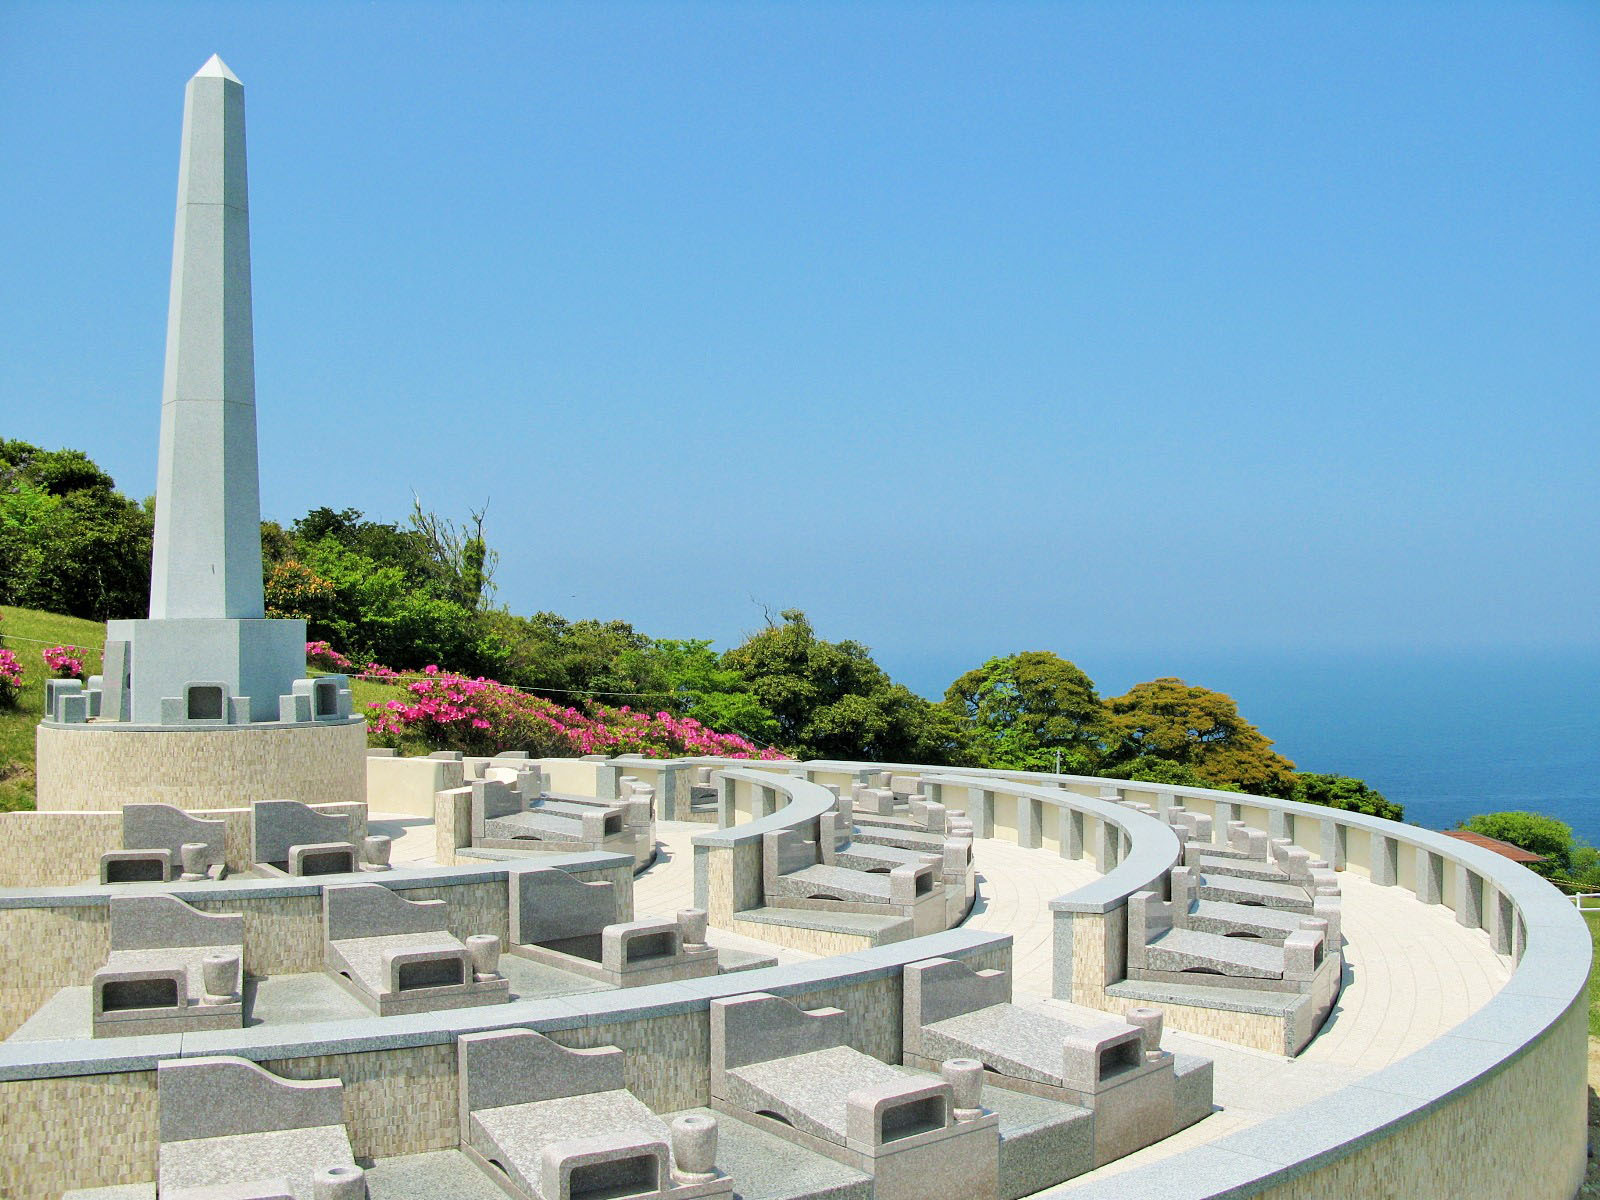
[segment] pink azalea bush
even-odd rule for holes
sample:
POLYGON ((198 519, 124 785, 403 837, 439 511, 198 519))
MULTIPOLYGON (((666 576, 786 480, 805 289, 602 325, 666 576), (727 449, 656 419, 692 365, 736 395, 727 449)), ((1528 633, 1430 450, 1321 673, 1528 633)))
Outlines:
POLYGON ((345 656, 337 651, 326 641, 312 641, 306 643, 305 650, 308 665, 328 672, 347 673, 353 670, 355 664, 345 656))
POLYGON ((23 682, 22 668, 13 651, 0 647, 0 707, 15 707, 23 682))
POLYGON ((381 738, 396 743, 407 737, 418 737, 433 748, 460 750, 471 755, 520 748, 538 756, 633 753, 651 757, 702 755, 744 758, 781 759, 779 751, 760 748, 741 736, 714 732, 691 718, 595 705, 591 714, 530 694, 494 680, 467 677, 430 665, 406 689, 408 697, 371 703, 370 729, 381 738))
POLYGON ((79 647, 59 645, 47 648, 41 652, 46 666, 57 678, 72 679, 84 679, 84 666, 81 656, 86 652, 79 647))

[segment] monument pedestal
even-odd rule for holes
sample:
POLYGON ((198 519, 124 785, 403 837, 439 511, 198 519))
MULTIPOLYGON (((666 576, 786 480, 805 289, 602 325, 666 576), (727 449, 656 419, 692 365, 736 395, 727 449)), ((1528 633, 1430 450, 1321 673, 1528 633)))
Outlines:
POLYGON ((247 807, 256 800, 292 799, 308 804, 364 802, 366 782, 366 722, 362 717, 294 724, 202 727, 190 729, 135 729, 84 724, 41 723, 36 734, 37 808, 41 811, 84 811, 118 809, 128 802, 161 802, 188 810, 247 807))
POLYGON ((143 725, 172 725, 204 720, 230 724, 279 720, 281 696, 290 693, 293 681, 305 674, 306 625, 303 620, 207 618, 191 617, 150 620, 114 620, 107 623, 107 648, 100 717, 143 725), (223 695, 195 690, 223 684, 223 695), (248 705, 232 705, 234 700, 248 701, 248 705))

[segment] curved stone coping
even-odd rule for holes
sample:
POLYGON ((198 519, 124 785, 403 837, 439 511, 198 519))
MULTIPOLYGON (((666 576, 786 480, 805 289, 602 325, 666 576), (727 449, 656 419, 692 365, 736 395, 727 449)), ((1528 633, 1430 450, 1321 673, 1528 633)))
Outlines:
POLYGON ((0 909, 108 906, 111 896, 166 894, 188 902, 205 902, 318 895, 325 886, 353 883, 377 883, 397 891, 505 881, 514 866, 551 866, 566 870, 589 870, 626 867, 633 870, 633 856, 604 852, 581 852, 569 854, 552 854, 537 860, 434 867, 395 867, 387 871, 320 876, 259 879, 227 878, 215 881, 187 883, 84 884, 67 887, 0 890, 0 909))
MULTIPOLYGON (((1102 1200, 1157 1196, 1177 1200, 1249 1195, 1313 1171, 1392 1134, 1478 1086, 1533 1048, 1572 1008, 1586 1006, 1592 943, 1585 920, 1559 891, 1527 869, 1491 851, 1432 831, 1363 814, 1248 794, 1106 778, 1003 772, 998 777, 1111 787, 1267 810, 1360 830, 1433 854, 1472 872, 1510 900, 1524 929, 1521 957, 1508 983, 1470 1018, 1401 1061, 1303 1107, 1221 1139, 1094 1184, 1064 1185, 1043 1195, 1102 1200)), ((994 773, 955 768, 947 774, 970 781, 995 777, 994 773)), ((809 769, 855 770, 859 764, 807 763, 809 769)))
MULTIPOLYGON (((1429 830, 1351 812, 1246 794, 1095 777, 941 767, 960 786, 1000 780, 1019 786, 1060 783, 1130 790, 1279 812, 1365 832, 1421 850, 1469 870, 1510 900, 1524 931, 1518 965, 1506 985, 1473 1016, 1403 1060, 1303 1107, 1208 1144, 1095 1183, 1062 1186, 1046 1194, 1085 1200, 1156 1196, 1171 1198, 1246 1196, 1306 1174, 1386 1137, 1479 1086, 1530 1050, 1576 1007, 1584 1006, 1592 949, 1586 923, 1560 892, 1526 869, 1489 851, 1429 830)), ((898 971, 907 962, 940 955, 963 957, 1011 940, 959 928, 853 954, 709 979, 477 1009, 386 1018, 375 1032, 371 1017, 265 1032, 250 1029, 136 1038, 0 1044, 0 1081, 152 1069, 160 1058, 229 1052, 257 1060, 445 1043, 462 1032, 520 1025, 556 1029, 620 1022, 696 1009, 713 997, 759 990, 799 993, 898 971)), ((922 765, 817 761, 731 768, 750 782, 784 791, 791 803, 771 816, 738 828, 696 835, 696 844, 732 846, 821 814, 834 802, 827 789, 782 771, 873 769, 925 774, 922 765)), ((504 875, 504 866, 387 872, 418 887, 504 875)), ((113 889, 92 887, 0 895, 0 905, 18 907, 49 893, 87 895, 79 903, 101 902, 113 889)), ((241 881, 238 885, 282 889, 278 894, 310 894, 319 884, 241 881)), ((1094 797, 1046 790, 1043 799, 1093 810, 1094 797)), ((1107 800, 1125 831, 1134 818, 1151 819, 1107 800)), ((193 890, 209 899, 227 882, 193 890)), ((1147 829, 1136 824, 1130 860, 1147 829)), ((625 856, 572 856, 625 861, 625 856)))
POLYGON ((163 1059, 228 1053, 259 1061, 448 1044, 465 1033, 525 1026, 546 1031, 604 1026, 706 1009, 711 999, 762 991, 794 996, 895 975, 908 963, 939 956, 962 958, 1011 945, 1010 935, 956 929, 845 955, 685 981, 472 1008, 378 1018, 369 1016, 292 1026, 70 1041, 7 1042, 0 1045, 0 1082, 149 1070, 163 1059))
POLYGON ((239 724, 200 724, 170 725, 104 722, 97 720, 86 722, 60 722, 46 718, 38 722, 39 726, 55 730, 122 733, 218 733, 260 731, 264 729, 305 729, 347 726, 366 722, 366 717, 360 713, 347 718, 326 718, 305 722, 290 722, 270 721, 239 724))
POLYGON ((1021 798, 1035 799, 1058 807, 1083 812, 1118 828, 1130 838, 1131 849, 1118 865, 1097 880, 1049 902, 1051 911, 1105 913, 1120 906, 1134 893, 1159 885, 1161 876, 1177 864, 1181 850, 1177 836, 1165 822, 1114 802, 1059 789, 1037 786, 988 775, 956 774, 933 774, 921 773, 922 780, 952 786, 976 787, 1021 798))
POLYGON ((695 846, 728 847, 760 841, 765 833, 793 828, 804 822, 815 819, 835 807, 835 797, 827 789, 798 775, 778 774, 751 768, 720 768, 719 775, 770 788, 783 794, 788 802, 770 815, 742 825, 695 835, 691 840, 695 846))

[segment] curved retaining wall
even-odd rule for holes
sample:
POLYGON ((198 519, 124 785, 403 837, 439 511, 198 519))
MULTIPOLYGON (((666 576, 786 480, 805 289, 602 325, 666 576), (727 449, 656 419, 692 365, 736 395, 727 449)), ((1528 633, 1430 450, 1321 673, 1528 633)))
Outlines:
MULTIPOLYGON (((1072 850, 1073 812, 1085 819, 1078 852, 1100 852, 1110 870, 1098 881, 1051 903, 1055 913, 1109 918, 1177 852, 1163 823, 1121 805, 1131 799, 1210 812, 1220 829, 1232 818, 1260 824, 1382 884, 1411 888, 1422 903, 1446 903, 1463 924, 1485 927, 1497 948, 1518 958, 1508 985, 1468 1020, 1399 1063, 1291 1113, 1102 1181, 1069 1183, 1046 1194, 1095 1200, 1138 1197, 1507 1196, 1568 1200, 1581 1180, 1585 1159, 1585 1036, 1590 943, 1585 923, 1561 895, 1539 878, 1493 853, 1415 827, 1267 798, 1110 780, 939 769, 936 784, 993 793, 989 832, 1046 848, 1072 850)), ((454 1145, 454 1037, 465 1031, 525 1025, 573 1046, 616 1044, 628 1051, 628 1085, 658 1109, 704 1103, 708 998, 759 989, 839 1006, 850 1015, 852 1044, 890 1060, 899 1054, 899 969, 921 958, 950 954, 980 966, 1007 966, 1011 940, 958 929, 846 956, 701 981, 408 1017, 95 1042, 11 1043, 0 1048, 8 1131, 0 1147, 0 1192, 21 1197, 151 1178, 154 1159, 154 1066, 161 1057, 233 1052, 293 1078, 343 1077, 350 1130, 357 1155, 399 1154, 454 1145)), ((824 763, 771 767, 701 759, 723 768, 750 797, 750 812, 785 801, 746 825, 707 834, 706 852, 736 855, 765 830, 815 818, 832 800, 821 782, 848 783, 865 769, 917 770, 915 766, 824 763)), ((431 874, 416 887, 491 886, 504 868, 484 867, 431 874)), ((4 949, 24 972, 37 943, 8 924, 4 949)), ((0 920, 23 908, 72 908, 35 895, 0 897, 0 920)), ((1085 967, 1073 936, 1073 978, 1085 967)), ((736 903, 737 871, 725 885, 730 904, 736 903)))
POLYGON ((251 725, 189 730, 130 730, 40 723, 36 736, 37 807, 42 811, 120 809, 125 803, 158 801, 191 810, 245 806, 259 799, 292 799, 311 804, 366 801, 366 723, 361 718, 290 725, 251 725))
MULTIPOLYGON (((898 1059, 901 1040, 900 973, 905 963, 936 955, 960 958, 975 969, 1010 968, 1010 937, 955 930, 851 955, 675 983, 413 1015, 95 1040, 4 1043, 0 1048, 0 1100, 6 1119, 0 1144, 0 1195, 18 1200, 59 1196, 65 1190, 142 1182, 155 1177, 157 1141, 156 1067, 161 1060, 216 1054, 240 1055, 285 1078, 344 1080, 346 1124, 356 1156, 384 1157, 457 1147, 459 1134, 456 1038, 464 1032, 532 1028, 571 1048, 614 1045, 624 1050, 627 1087, 658 1112, 710 1103, 710 1000, 759 990, 788 997, 808 1007, 836 1006, 847 1012, 850 1044, 886 1060, 898 1059)), ((272 880, 173 888, 173 893, 206 910, 245 913, 247 953, 255 971, 319 969, 321 958, 321 886, 314 882, 272 880)), ((108 889, 80 888, 0 895, 0 945, 18 957, 9 977, 28 978, 32 947, 54 939, 75 952, 44 995, 67 982, 80 983, 104 960, 108 889)), ((479 932, 506 924, 507 865, 399 871, 364 879, 397 888, 410 899, 438 898, 450 905, 452 933, 479 932)), ((631 888, 631 860, 618 855, 589 854, 540 859, 582 877, 608 878, 621 889, 631 888)))
MULTIPOLYGON (((1161 810, 1175 803, 1212 816, 1219 840, 1229 820, 1242 820, 1293 840, 1343 870, 1357 870, 1381 885, 1408 887, 1421 903, 1448 906, 1460 924, 1485 930, 1495 950, 1518 960, 1511 979, 1489 1003, 1448 1033, 1399 1062, 1290 1114, 1099 1183, 1067 1183, 1047 1195, 1102 1200, 1158 1196, 1175 1200, 1256 1196, 1283 1198, 1475 1195, 1569 1200, 1582 1182, 1586 1158, 1587 983, 1593 950, 1587 926, 1568 900, 1544 880, 1500 855, 1429 830, 1359 814, 1265 797, 1100 778, 957 769, 931 777, 961 781, 972 791, 1026 795, 1048 804, 1057 788, 1070 793, 1049 810, 1069 814, 1091 793, 1105 803, 1140 801, 1161 810)), ((1042 845, 1046 823, 1025 813, 1008 825, 989 809, 991 832, 1014 834, 1021 845, 1042 845)), ((864 763, 806 763, 811 777, 850 775, 864 763)), ((1107 902, 1104 880, 1051 902, 1058 915, 1086 892, 1107 902)), ((896 763, 875 768, 914 772, 915 766, 896 763)), ((1069 852, 1070 832, 1057 845, 1069 852)))

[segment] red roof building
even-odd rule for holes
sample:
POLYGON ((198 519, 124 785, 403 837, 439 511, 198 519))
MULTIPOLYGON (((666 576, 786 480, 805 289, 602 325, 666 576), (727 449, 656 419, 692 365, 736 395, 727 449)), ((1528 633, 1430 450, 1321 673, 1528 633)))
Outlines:
POLYGON ((1464 829, 1443 830, 1444 835, 1464 841, 1493 851, 1511 860, 1525 865, 1544 861, 1544 857, 1533 853, 1508 842, 1464 829))

